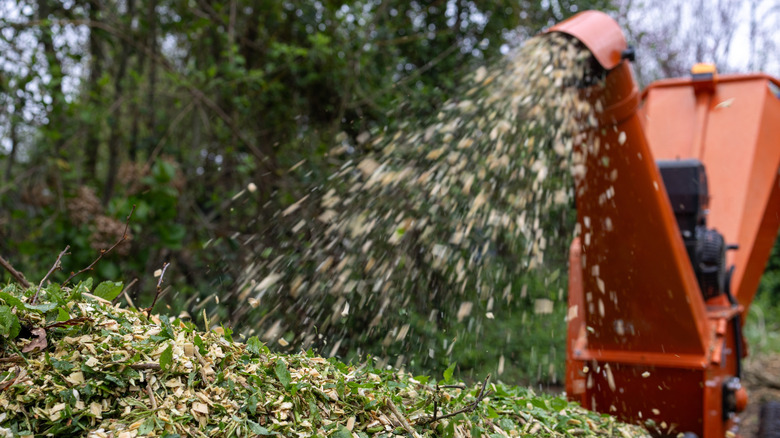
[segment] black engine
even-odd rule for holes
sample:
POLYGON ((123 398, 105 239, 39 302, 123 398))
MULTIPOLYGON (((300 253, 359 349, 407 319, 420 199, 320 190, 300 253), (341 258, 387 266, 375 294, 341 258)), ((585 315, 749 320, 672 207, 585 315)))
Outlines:
POLYGON ((657 162, 673 210, 702 293, 706 301, 725 292, 727 286, 725 256, 727 248, 723 236, 716 229, 708 229, 706 225, 707 209, 709 198, 706 173, 702 163, 695 159, 662 161, 657 162))

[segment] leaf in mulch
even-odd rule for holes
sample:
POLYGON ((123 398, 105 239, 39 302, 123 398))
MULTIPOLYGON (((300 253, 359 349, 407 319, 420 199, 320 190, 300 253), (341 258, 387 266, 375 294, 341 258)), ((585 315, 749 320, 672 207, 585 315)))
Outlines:
POLYGON ((46 334, 46 329, 38 327, 32 330, 32 341, 22 348, 22 353, 27 353, 35 351, 43 351, 48 345, 46 334))
POLYGON ((123 282, 118 282, 106 281, 99 284, 95 289, 94 295, 95 295, 108 301, 112 301, 120 294, 123 289, 123 282))
POLYGON ((19 333, 21 328, 17 317, 9 306, 0 306, 0 336, 7 338, 14 339, 19 333))
POLYGON ((281 360, 276 362, 275 373, 280 382, 287 389, 290 385, 291 379, 291 375, 288 369, 286 364, 281 360))
POLYGON ((171 363, 173 358, 172 347, 170 343, 165 350, 164 350, 160 356, 159 362, 161 369, 166 370, 171 363))

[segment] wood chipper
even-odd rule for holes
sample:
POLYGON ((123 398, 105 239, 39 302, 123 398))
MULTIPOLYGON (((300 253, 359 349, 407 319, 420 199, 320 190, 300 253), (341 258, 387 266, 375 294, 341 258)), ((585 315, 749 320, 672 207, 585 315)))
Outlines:
POLYGON ((690 77, 655 82, 640 94, 630 66, 632 54, 617 23, 603 13, 588 10, 550 29, 576 38, 590 50, 602 70, 603 89, 589 93, 589 99, 600 101, 599 125, 579 147, 590 149, 584 159, 586 172, 575 184, 579 234, 570 247, 570 261, 566 393, 570 398, 593 410, 613 414, 624 420, 644 424, 656 435, 677 436, 681 433, 706 438, 738 435, 739 415, 747 403, 747 395, 740 383, 742 359, 748 354, 741 328, 778 232, 780 216, 780 80, 762 74, 719 75, 712 65, 696 65, 690 77))

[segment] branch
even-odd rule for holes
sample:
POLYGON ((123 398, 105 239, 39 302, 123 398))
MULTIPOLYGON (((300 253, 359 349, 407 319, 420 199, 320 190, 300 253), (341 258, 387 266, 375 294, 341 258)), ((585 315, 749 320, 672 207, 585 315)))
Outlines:
POLYGON ((101 260, 103 256, 109 253, 120 244, 126 240, 127 240, 128 236, 127 232, 128 230, 130 219, 137 205, 133 204, 131 211, 126 218, 125 229, 124 229, 122 237, 116 242, 107 250, 101 250, 99 255, 90 265, 76 273, 72 273, 60 286, 64 286, 69 283, 71 279, 87 271, 92 270, 96 263, 101 260))
POLYGON ((28 289, 33 286, 25 279, 24 274, 14 268, 7 260, 0 256, 0 265, 8 271, 11 275, 23 288, 28 289))
POLYGON ((448 418, 453 417, 462 413, 472 412, 477 408, 479 404, 485 397, 491 393, 491 391, 486 392, 486 388, 490 378, 490 374, 488 374, 485 379, 475 401, 463 408, 448 414, 437 416, 437 407, 435 403, 434 408, 434 412, 432 417, 430 417, 423 422, 423 424, 429 424, 434 422, 440 420, 448 418))
POLYGON ((150 316, 151 312, 155 305, 162 291, 161 286, 165 272, 170 263, 165 262, 163 266, 157 285, 156 290, 155 296, 153 302, 150 307, 146 309, 147 314, 147 318, 150 316))
POLYGON ((130 364, 129 367, 135 370, 160 370, 161 368, 159 364, 160 363, 133 363, 135 364, 130 364))
POLYGON ((44 329, 47 330, 53 328, 71 326, 78 325, 85 322, 93 322, 92 318, 84 316, 86 317, 80 317, 74 318, 64 321, 53 323, 45 326, 44 329))
POLYGON ((395 405, 389 397, 385 397, 385 404, 391 411, 401 424, 406 431, 408 433, 414 437, 419 438, 420 436, 412 427, 400 411, 395 405))
POLYGON ((66 254, 69 248, 68 244, 65 249, 59 254, 53 266, 52 267, 41 281, 38 286, 36 292, 32 298, 31 302, 32 306, 36 304, 42 285, 51 274, 55 271, 61 269, 61 261, 62 257, 66 254))

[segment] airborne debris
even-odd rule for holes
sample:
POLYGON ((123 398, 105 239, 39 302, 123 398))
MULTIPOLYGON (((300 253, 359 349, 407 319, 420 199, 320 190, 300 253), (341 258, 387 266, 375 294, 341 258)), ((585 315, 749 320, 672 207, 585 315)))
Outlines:
MULTIPOLYGON (((280 275, 273 288, 267 288, 260 302, 247 303, 240 311, 254 333, 266 333, 271 344, 279 336, 291 333, 289 351, 313 348, 344 356, 370 353, 401 367, 410 356, 399 351, 393 330, 411 322, 406 339, 415 339, 414 349, 430 352, 422 359, 446 357, 452 350, 430 333, 446 333, 450 340, 466 332, 481 333, 481 324, 496 323, 518 306, 532 306, 537 318, 566 311, 562 296, 554 301, 544 288, 555 291, 562 287, 552 279, 553 264, 565 263, 574 217, 571 212, 573 178, 584 177, 590 131, 598 119, 579 84, 598 82, 590 54, 580 43, 559 34, 549 34, 531 39, 496 68, 479 68, 469 80, 461 99, 444 103, 436 116, 425 120, 408 120, 395 129, 372 131, 370 140, 363 132, 359 141, 368 145, 365 155, 343 156, 344 162, 324 186, 313 187, 307 195, 285 209, 267 232, 273 238, 255 239, 260 243, 238 283, 237 296, 256 280, 280 275), (522 279, 535 274, 545 283, 530 288, 522 279), (509 310, 487 308, 490 300, 504 303, 509 310), (365 327, 346 335, 346 328, 365 327), (268 330, 280 323, 286 330, 268 330), (272 259, 260 256, 266 252, 275 254, 272 259)), ((591 231, 585 235, 586 245, 590 243, 591 231)))

